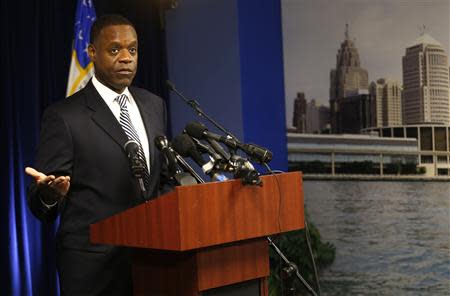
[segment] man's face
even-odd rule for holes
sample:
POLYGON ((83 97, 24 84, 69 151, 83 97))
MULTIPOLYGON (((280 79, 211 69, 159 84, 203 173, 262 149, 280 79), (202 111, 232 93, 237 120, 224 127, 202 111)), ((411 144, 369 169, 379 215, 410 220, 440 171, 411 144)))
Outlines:
POLYGON ((138 48, 137 34, 133 27, 126 25, 113 25, 102 28, 94 44, 89 45, 88 50, 89 55, 95 66, 95 74, 98 80, 116 92, 121 93, 126 87, 130 85, 136 73, 137 68, 138 48))

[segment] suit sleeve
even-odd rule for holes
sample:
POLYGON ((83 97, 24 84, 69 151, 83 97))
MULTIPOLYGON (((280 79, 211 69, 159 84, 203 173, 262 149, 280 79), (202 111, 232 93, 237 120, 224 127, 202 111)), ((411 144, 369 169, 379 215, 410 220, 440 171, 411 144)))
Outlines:
MULTIPOLYGON (((72 172, 73 150, 72 139, 69 128, 59 113, 52 109, 47 109, 44 114, 41 127, 40 140, 38 147, 35 165, 34 167, 39 171, 47 175, 52 174, 56 176, 71 176, 72 172)), ((48 222, 55 220, 58 214, 58 210, 61 206, 61 203, 49 209, 42 202, 45 198, 45 192, 41 192, 34 181, 30 185, 28 189, 27 199, 28 205, 33 214, 40 220, 48 222)))

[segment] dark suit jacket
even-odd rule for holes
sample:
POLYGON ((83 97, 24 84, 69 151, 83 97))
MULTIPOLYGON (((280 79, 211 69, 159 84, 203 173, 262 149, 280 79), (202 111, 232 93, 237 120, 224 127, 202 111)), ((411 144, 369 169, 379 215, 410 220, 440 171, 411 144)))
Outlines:
MULTIPOLYGON (((64 99, 49 107, 45 112, 43 118, 35 168, 45 174, 66 175, 71 176, 71 185, 68 195, 58 206, 48 210, 40 201, 40 192, 34 184, 30 185, 28 197, 29 208, 40 220, 53 221, 59 212, 61 217, 57 240, 58 244, 58 269, 63 292, 64 280, 75 282, 79 280, 85 281, 90 279, 76 277, 75 273, 86 273, 86 277, 95 277, 95 287, 87 287, 83 290, 92 294, 105 293, 114 283, 102 277, 113 277, 112 281, 117 281, 117 277, 130 276, 126 274, 108 275, 103 269, 111 270, 125 268, 115 261, 121 255, 116 255, 117 250, 107 245, 91 245, 89 241, 89 225, 107 217, 143 202, 138 183, 131 173, 128 159, 123 146, 128 139, 117 120, 90 81, 86 87, 69 98, 64 99), (88 256, 96 254, 96 259, 88 256), (100 284, 105 287, 96 287, 100 284), (78 267, 69 266, 74 264, 78 267)), ((145 90, 131 87, 130 91, 138 107, 145 126, 149 142, 151 177, 148 199, 157 196, 160 189, 162 170, 161 157, 153 142, 155 136, 165 134, 166 112, 163 100, 145 90)), ((78 292, 70 293, 69 286, 66 294, 77 294, 78 292)), ((85 283, 76 283, 76 285, 90 285, 85 283)))

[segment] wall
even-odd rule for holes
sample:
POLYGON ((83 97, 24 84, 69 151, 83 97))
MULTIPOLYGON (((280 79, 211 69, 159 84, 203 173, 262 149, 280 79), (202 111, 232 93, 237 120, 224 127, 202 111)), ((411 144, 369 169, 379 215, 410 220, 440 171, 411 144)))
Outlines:
MULTIPOLYGON (((273 169, 287 170, 287 162, 285 124, 284 87, 282 49, 281 11, 280 0, 218 0, 214 1, 200 0, 180 0, 177 8, 166 12, 166 34, 169 79, 187 96, 196 98, 204 110, 243 141, 256 143, 271 149, 275 155, 271 165, 273 169)), ((186 123, 197 118, 194 113, 178 98, 173 93, 170 97, 172 135, 180 134, 186 123)))

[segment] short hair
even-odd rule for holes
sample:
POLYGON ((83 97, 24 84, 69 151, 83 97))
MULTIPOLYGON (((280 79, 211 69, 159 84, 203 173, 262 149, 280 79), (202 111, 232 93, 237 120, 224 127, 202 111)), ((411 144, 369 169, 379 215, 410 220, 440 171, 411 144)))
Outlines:
POLYGON ((123 16, 122 15, 114 14, 107 14, 99 17, 95 20, 91 28, 90 33, 90 43, 93 44, 94 42, 98 37, 102 29, 109 26, 118 25, 128 25, 134 28, 135 30, 135 28, 132 22, 123 16))

